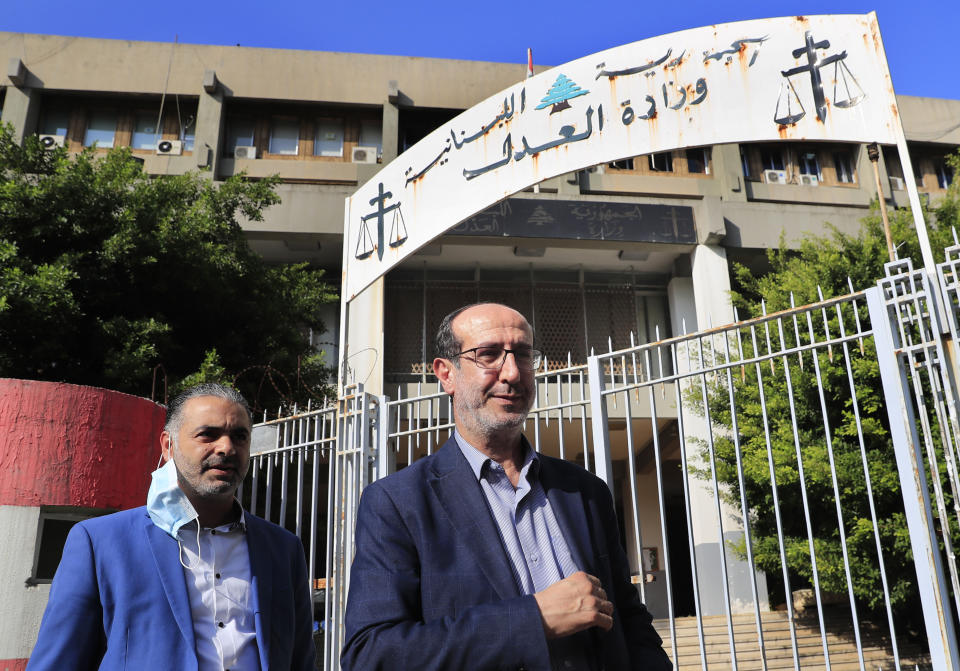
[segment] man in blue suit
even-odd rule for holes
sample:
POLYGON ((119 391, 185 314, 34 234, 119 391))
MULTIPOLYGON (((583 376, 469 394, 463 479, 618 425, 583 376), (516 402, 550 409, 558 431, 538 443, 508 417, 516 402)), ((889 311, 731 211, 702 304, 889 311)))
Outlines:
POLYGON ((52 587, 36 645, 27 667, 30 671, 80 669, 270 670, 313 669, 312 613, 302 545, 296 535, 243 511, 234 495, 248 469, 251 428, 250 410, 240 393, 219 385, 205 384, 187 390, 171 402, 160 441, 165 465, 154 472, 146 506, 81 522, 70 531, 52 587))
POLYGON ((535 453, 522 435, 522 425, 535 398, 534 371, 542 361, 529 324, 518 312, 498 304, 476 304, 447 315, 438 331, 434 372, 446 392, 452 396, 456 432, 439 451, 364 489, 356 524, 356 550, 347 605, 342 668, 346 671, 403 669, 459 671, 497 669, 608 671, 635 669, 668 670, 672 666, 630 579, 628 565, 620 541, 611 494, 604 482, 574 464, 535 453))

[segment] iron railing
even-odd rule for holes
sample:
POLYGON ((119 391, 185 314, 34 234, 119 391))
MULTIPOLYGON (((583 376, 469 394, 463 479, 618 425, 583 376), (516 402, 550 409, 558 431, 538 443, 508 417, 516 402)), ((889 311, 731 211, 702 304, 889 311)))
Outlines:
MULTIPOLYGON (((579 463, 602 478, 614 492, 625 533, 625 545, 638 591, 661 622, 669 653, 680 665, 737 669, 749 660, 766 670, 782 658, 794 668, 842 666, 836 633, 853 638, 857 669, 902 668, 906 659, 941 669, 957 669, 954 608, 960 610, 955 544, 959 518, 957 393, 952 381, 952 342, 940 330, 956 335, 960 312, 960 248, 939 269, 948 307, 946 328, 940 329, 925 274, 892 263, 879 287, 664 340, 591 355, 585 365, 556 364, 536 376, 537 398, 524 430, 537 451, 579 463), (928 647, 920 650, 906 640, 913 597, 920 600, 928 647), (789 642, 773 642, 766 629, 771 610, 782 600, 789 642), (677 628, 680 621, 695 622, 696 645, 685 647, 677 628), (897 544, 907 530, 916 562, 897 544), (724 624, 719 650, 712 625, 718 617, 724 624), (803 597, 815 604, 816 618, 805 616, 803 597), (815 632, 818 644, 811 650, 803 632, 815 632), (881 663, 870 650, 887 646, 881 663), (753 633, 740 631, 745 617, 753 633)), ((364 485, 437 450, 453 431, 451 402, 444 393, 421 383, 411 393, 400 386, 392 398, 350 389, 338 405, 257 426, 256 432, 270 432, 276 445, 254 457, 245 499, 252 510, 295 531, 309 548, 311 581, 317 578, 323 555, 325 597, 325 669, 338 669, 357 501, 364 485)))

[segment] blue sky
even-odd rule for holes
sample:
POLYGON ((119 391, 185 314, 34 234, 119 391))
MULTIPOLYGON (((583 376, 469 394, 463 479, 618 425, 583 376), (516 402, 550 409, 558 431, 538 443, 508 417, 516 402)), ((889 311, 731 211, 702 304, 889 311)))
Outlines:
POLYGON ((919 0, 903 1, 807 0, 778 3, 740 0, 675 2, 572 0, 512 2, 399 1, 253 0, 167 0, 158 3, 111 0, 89 0, 80 3, 63 0, 7 0, 0 19, 1 30, 136 40, 173 41, 176 36, 181 42, 390 54, 524 63, 526 47, 533 47, 536 64, 557 65, 605 49, 656 35, 710 24, 781 15, 877 12, 895 87, 898 93, 960 100, 957 44, 960 39, 960 0, 919 0))

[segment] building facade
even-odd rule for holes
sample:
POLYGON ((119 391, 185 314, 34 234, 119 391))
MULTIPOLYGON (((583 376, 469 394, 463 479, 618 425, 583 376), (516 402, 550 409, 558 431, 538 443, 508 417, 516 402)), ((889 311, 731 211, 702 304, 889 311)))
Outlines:
MULTIPOLYGON (((482 300, 506 302, 523 312, 533 324, 552 370, 584 362, 592 350, 617 349, 734 321, 729 296, 731 263, 761 267, 766 249, 832 227, 855 233, 878 193, 866 146, 847 142, 782 142, 705 146, 634 157, 556 177, 512 197, 462 223, 388 273, 374 307, 362 317, 383 345, 348 356, 349 382, 363 382, 369 392, 405 395, 437 388, 431 372, 432 334, 443 315, 464 303, 482 300)), ((394 158, 448 120, 525 77, 524 65, 391 56, 89 39, 0 32, 0 61, 8 67, 0 86, 3 122, 11 123, 19 140, 32 133, 66 148, 129 146, 149 174, 176 174, 199 169, 215 181, 242 173, 253 179, 279 174, 281 203, 267 210, 262 221, 242 223, 252 247, 272 262, 307 261, 337 277, 342 268, 344 200, 394 158)), ((904 175, 894 146, 882 147, 878 164, 883 198, 893 207, 907 207, 906 179, 914 179, 922 197, 935 204, 955 177, 944 159, 960 145, 960 100, 901 97, 897 98, 914 166, 914 175, 904 175)), ((640 515, 656 520, 656 475, 648 460, 639 459, 640 515)), ((658 428, 667 464, 678 465, 676 419, 665 415, 658 428)), ((628 510, 625 445, 613 445, 619 510, 628 510)), ((337 307, 329 307, 330 331, 315 338, 332 360, 339 360, 337 307)), ((728 538, 698 543, 702 566, 710 567, 728 538)), ((710 537, 710 515, 694 516, 694 535, 710 537)), ((678 468, 663 468, 674 494, 682 489, 678 468)), ((720 612, 720 593, 704 600, 706 612, 720 612)), ((708 511, 711 496, 703 489, 696 508, 708 511)), ((644 536, 644 544, 660 548, 659 531, 644 536)), ((645 573, 640 557, 631 556, 636 573, 645 573)), ((707 427, 685 427, 695 434, 707 427)))
MULTIPOLYGON (((877 193, 864 145, 801 142, 700 147, 627 159, 548 180, 454 229, 388 276, 384 287, 383 364, 370 376, 362 357, 352 362, 370 389, 397 383, 429 382, 430 334, 448 307, 466 300, 506 300, 533 318, 551 361, 582 361, 590 350, 642 342, 728 320, 726 293, 731 261, 754 263, 784 235, 788 245, 807 233, 823 233, 827 223, 847 232, 855 231, 877 193), (684 222, 658 222, 644 207, 667 204, 688 213, 684 222), (612 242, 604 232, 612 227, 637 231, 612 242)), ((152 175, 201 170, 215 180, 244 172, 250 179, 279 174, 281 203, 266 212, 263 221, 243 223, 252 246, 270 261, 304 261, 328 269, 331 279, 341 270, 344 199, 387 163, 445 121, 524 77, 523 65, 390 56, 91 39, 0 32, 0 58, 8 67, 0 88, 3 121, 12 124, 19 139, 33 132, 68 148, 128 146, 152 175)), ((935 202, 953 178, 944 157, 960 146, 960 101, 900 96, 898 100, 922 197, 935 202)), ((903 174, 894 147, 883 147, 879 165, 884 196, 893 207, 907 205, 903 174)), ((331 332, 315 338, 336 359, 337 313, 330 307, 331 332)))

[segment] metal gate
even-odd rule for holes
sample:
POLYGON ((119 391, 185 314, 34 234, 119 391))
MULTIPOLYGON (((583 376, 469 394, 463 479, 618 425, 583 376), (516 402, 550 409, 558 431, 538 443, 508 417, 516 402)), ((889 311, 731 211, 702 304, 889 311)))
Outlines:
MULTIPOLYGON (((587 364, 556 368, 537 374, 537 400, 524 430, 537 450, 579 463, 605 480, 614 492, 636 588, 655 615, 668 652, 679 668, 908 668, 959 669, 955 618, 960 605, 956 556, 960 507, 957 450, 960 438, 952 362, 960 307, 958 249, 951 249, 936 282, 947 307, 939 317, 929 277, 906 261, 888 265, 886 278, 874 288, 726 326, 589 357, 587 364)), ((308 548, 311 585, 324 591, 324 669, 337 669, 353 544, 354 513, 364 485, 438 449, 453 431, 451 405, 447 395, 421 385, 378 398, 353 388, 334 406, 258 425, 254 434, 273 443, 255 456, 245 499, 252 511, 295 530, 308 548)))

